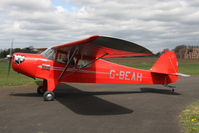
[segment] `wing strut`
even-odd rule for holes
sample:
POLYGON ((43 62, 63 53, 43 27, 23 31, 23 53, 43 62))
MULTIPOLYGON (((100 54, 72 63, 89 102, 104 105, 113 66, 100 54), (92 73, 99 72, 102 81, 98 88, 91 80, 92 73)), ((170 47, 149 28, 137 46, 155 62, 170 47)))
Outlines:
POLYGON ((62 78, 63 79, 75 73, 76 72, 77 72, 86 67, 90 65, 100 59, 109 54, 107 53, 105 53, 105 54, 99 57, 87 64, 80 68, 79 68, 71 73, 70 73, 62 78))
POLYGON ((73 58, 77 53, 79 51, 79 47, 76 47, 76 48, 73 53, 72 55, 67 62, 66 66, 64 70, 61 74, 58 80, 59 82, 61 80, 65 72, 68 68, 73 58))

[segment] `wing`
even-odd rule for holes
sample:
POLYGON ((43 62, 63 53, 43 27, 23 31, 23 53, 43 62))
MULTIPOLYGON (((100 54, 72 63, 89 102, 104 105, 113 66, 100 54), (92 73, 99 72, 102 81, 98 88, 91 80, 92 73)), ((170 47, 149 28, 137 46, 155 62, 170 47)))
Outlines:
POLYGON ((105 54, 107 55, 103 58, 110 57, 115 57, 134 56, 147 56, 152 54, 152 52, 145 48, 141 46, 134 43, 123 40, 118 39, 109 37, 95 35, 88 38, 81 40, 64 44, 55 46, 51 48, 58 50, 59 51, 66 52, 72 49, 79 48, 77 55, 90 58, 97 58, 102 56, 105 54))

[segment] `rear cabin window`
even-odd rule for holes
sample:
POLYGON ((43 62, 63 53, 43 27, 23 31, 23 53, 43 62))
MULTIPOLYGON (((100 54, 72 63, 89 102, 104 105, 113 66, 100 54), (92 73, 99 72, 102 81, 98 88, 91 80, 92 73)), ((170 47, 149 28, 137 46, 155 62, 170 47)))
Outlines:
POLYGON ((80 68, 85 67, 83 66, 89 65, 86 67, 90 67, 91 65, 92 64, 88 65, 90 62, 89 60, 85 59, 80 59, 78 62, 77 67, 80 68))

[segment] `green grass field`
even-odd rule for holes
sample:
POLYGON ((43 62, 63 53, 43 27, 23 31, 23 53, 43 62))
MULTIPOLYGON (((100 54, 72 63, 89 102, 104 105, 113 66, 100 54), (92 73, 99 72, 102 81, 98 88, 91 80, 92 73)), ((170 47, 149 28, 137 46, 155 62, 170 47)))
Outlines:
POLYGON ((180 62, 178 68, 179 66, 179 72, 181 73, 188 74, 193 76, 196 75, 194 76, 198 75, 199 75, 199 62, 180 62))
POLYGON ((181 114, 180 116, 181 122, 184 128, 185 133, 199 133, 199 101, 195 103, 194 103, 186 108, 181 114))
POLYGON ((38 79, 36 80, 33 79, 18 73, 13 71, 11 67, 11 70, 9 76, 8 75, 8 63, 6 62, 0 62, 0 86, 15 86, 19 85, 32 84, 38 83, 39 80, 38 79))

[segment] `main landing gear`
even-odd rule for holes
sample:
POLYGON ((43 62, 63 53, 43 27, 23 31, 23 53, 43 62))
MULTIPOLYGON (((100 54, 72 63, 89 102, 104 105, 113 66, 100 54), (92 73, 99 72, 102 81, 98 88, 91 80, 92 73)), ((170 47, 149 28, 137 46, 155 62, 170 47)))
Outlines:
POLYGON ((50 91, 44 91, 42 88, 42 86, 38 86, 37 91, 37 92, 39 95, 43 95, 44 101, 53 101, 55 99, 55 95, 54 92, 50 91))
POLYGON ((43 80, 43 85, 42 86, 38 86, 37 91, 37 92, 39 95, 43 95, 44 101, 53 101, 55 99, 55 95, 53 91, 50 91, 46 88, 48 88, 47 85, 47 80, 43 80))

